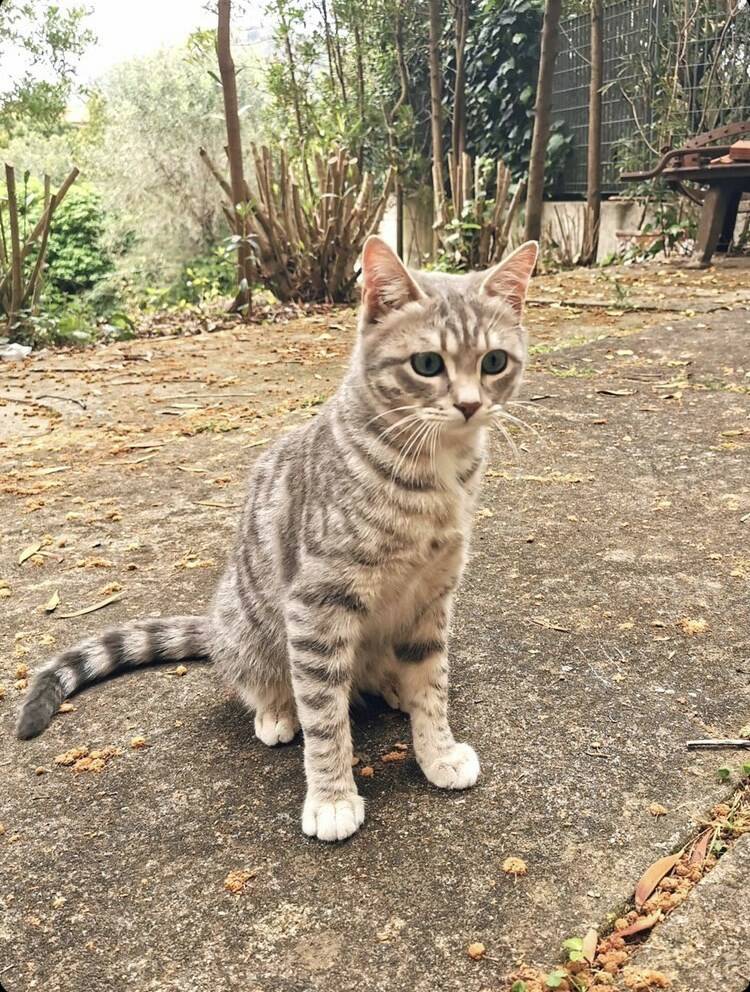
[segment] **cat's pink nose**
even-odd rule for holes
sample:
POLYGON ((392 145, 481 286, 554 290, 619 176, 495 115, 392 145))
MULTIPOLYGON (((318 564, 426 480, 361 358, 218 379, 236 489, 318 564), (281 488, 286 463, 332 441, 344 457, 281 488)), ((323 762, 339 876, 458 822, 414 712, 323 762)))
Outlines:
POLYGON ((467 421, 472 417, 481 406, 481 402, 469 402, 465 403, 458 403, 453 405, 461 411, 467 421))

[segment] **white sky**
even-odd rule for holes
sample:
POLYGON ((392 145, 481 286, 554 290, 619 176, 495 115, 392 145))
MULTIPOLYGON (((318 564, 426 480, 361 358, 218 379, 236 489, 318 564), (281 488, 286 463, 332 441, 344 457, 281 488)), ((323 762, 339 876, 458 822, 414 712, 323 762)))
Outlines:
POLYGON ((194 29, 215 26, 215 15, 204 10, 205 0, 92 0, 87 3, 94 10, 86 22, 98 37, 98 43, 90 48, 80 62, 80 78, 84 83, 93 81, 113 65, 132 57, 144 55, 160 48, 182 42, 194 29))
MULTIPOLYGON (((130 58, 146 55, 161 48, 179 44, 198 28, 215 27, 216 14, 205 10, 206 0, 61 0, 60 6, 64 8, 84 5, 92 11, 85 21, 97 37, 97 43, 91 46, 79 62, 77 76, 79 83, 87 84, 94 82, 113 66, 130 58)), ((235 29, 240 28, 240 35, 246 38, 248 29, 254 28, 253 34, 255 43, 262 34, 264 1, 251 0, 240 8, 239 2, 233 17, 235 29)), ((0 73, 0 87, 26 68, 26 61, 21 51, 10 51, 0 73)))

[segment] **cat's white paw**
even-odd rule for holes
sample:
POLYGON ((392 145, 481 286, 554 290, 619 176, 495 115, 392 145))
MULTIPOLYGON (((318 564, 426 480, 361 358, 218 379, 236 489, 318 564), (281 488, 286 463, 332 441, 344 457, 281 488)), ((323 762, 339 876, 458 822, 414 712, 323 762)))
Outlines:
POLYGON ((255 735, 261 742, 270 747, 283 743, 287 743, 293 740, 300 728, 298 721, 290 713, 280 712, 269 709, 255 714, 255 735))
POLYGON ((327 801, 308 796, 305 801, 302 817, 302 830, 308 836, 313 836, 323 841, 341 841, 352 835, 362 824, 365 818, 364 801, 355 791, 345 797, 334 801, 327 801))
POLYGON ((422 769, 426 777, 431 783, 440 788, 451 789, 464 789, 473 786, 476 782, 480 773, 480 763, 475 751, 472 747, 464 743, 457 743, 448 751, 431 760, 422 763, 422 769))

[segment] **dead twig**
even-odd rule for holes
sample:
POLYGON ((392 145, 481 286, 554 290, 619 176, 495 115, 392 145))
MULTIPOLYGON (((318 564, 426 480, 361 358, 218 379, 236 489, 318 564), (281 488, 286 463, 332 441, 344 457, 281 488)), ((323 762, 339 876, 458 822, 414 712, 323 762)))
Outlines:
POLYGON ((688 741, 687 746, 688 750, 711 749, 750 749, 750 739, 743 739, 708 739, 688 741))

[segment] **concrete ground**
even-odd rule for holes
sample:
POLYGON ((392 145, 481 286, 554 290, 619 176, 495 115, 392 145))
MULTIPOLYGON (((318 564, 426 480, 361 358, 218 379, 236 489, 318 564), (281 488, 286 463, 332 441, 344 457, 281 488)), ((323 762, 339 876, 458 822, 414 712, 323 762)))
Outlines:
MULTIPOLYGON (((724 267, 688 276, 666 267, 584 273, 537 281, 527 320, 535 350, 521 414, 539 433, 513 432, 521 448, 518 466, 498 437, 476 524, 472 559, 458 605, 453 644, 452 719, 456 733, 477 747, 484 776, 468 794, 444 794, 426 784, 408 750, 404 762, 380 760, 410 734, 405 717, 373 709, 356 717, 355 752, 374 775, 358 779, 369 810, 364 830, 341 846, 305 840, 298 827, 303 784, 301 743, 270 752, 254 739, 250 721, 205 666, 137 672, 83 693, 38 741, 22 744, 11 737, 25 669, 92 631, 139 615, 202 610, 232 539, 246 471, 263 443, 317 407, 334 388, 350 348, 353 314, 337 310, 275 326, 227 326, 195 337, 139 340, 75 353, 46 353, 1 370, 1 404, 0 715, 0 983, 9 992, 158 992, 261 992, 499 990, 519 960, 553 966, 562 940, 611 921, 647 865, 676 847, 728 788, 716 781, 719 764, 739 765, 741 755, 689 754, 687 739, 733 734, 750 721, 750 269, 724 267), (101 773, 75 772, 53 760, 75 746, 121 748, 101 773), (509 855, 527 862, 527 876, 513 879, 501 869, 509 855), (62 617, 119 593, 120 601, 77 618, 62 617), (235 870, 248 874, 240 895, 227 891, 224 880, 235 870), (470 960, 465 948, 478 940, 488 949, 484 960, 470 960), (665 806, 667 816, 651 816, 653 802, 665 806)), ((746 884, 723 889, 728 952, 703 975, 679 925, 663 957, 679 991, 744 992, 750 977, 750 899, 746 884)))

